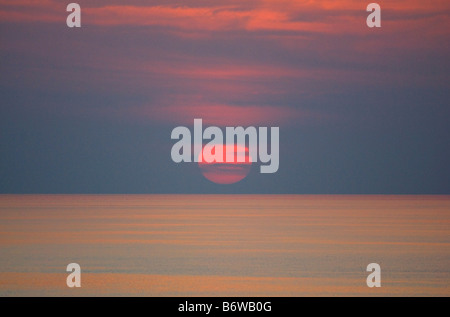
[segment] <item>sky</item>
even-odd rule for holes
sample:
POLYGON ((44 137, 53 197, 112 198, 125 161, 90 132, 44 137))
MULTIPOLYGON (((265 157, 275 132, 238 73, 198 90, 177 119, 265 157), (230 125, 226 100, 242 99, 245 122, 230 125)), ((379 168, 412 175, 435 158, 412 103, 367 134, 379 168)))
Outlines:
POLYGON ((381 28, 369 28, 366 24, 368 1, 352 0, 333 1, 255 0, 130 1, 106 0, 77 1, 81 7, 81 28, 69 28, 66 24, 68 1, 42 0, 0 0, 0 193, 98 193, 123 194, 134 193, 385 194, 450 194, 450 88, 450 3, 446 1, 378 1, 381 7, 381 28), (170 155, 172 146, 171 131, 179 125, 193 129, 194 118, 202 118, 204 126, 280 127, 280 163, 277 173, 262 175, 256 162, 245 178, 235 184, 216 184, 205 177, 197 163, 174 163, 170 155))

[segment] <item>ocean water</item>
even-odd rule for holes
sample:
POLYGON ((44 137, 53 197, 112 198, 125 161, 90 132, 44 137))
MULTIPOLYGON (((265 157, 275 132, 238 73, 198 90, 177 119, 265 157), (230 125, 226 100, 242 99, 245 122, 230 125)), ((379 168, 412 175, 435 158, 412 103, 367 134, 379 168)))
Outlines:
POLYGON ((0 195, 0 296, 273 296, 450 296, 450 196, 314 196, 292 195, 0 195), (66 284, 66 265, 77 262, 81 267, 81 288, 68 288, 66 284), (370 288, 365 284, 368 273, 366 268, 369 263, 378 263, 381 267, 381 288, 370 288))

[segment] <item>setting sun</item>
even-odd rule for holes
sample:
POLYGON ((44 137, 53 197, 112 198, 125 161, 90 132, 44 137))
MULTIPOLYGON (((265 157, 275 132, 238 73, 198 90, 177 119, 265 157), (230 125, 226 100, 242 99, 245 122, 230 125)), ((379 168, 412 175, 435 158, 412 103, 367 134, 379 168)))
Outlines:
POLYGON ((237 145, 232 146, 228 145, 219 145, 213 146, 209 145, 205 145, 202 150, 203 160, 200 158, 198 163, 204 177, 213 182, 219 184, 232 184, 240 181, 248 175, 250 171, 252 163, 252 159, 249 153, 249 149, 245 146, 237 145), (211 156, 219 154, 214 151, 221 151, 224 158, 222 162, 216 162, 209 157, 211 156), (234 161, 226 161, 225 158, 227 152, 234 152, 234 161))

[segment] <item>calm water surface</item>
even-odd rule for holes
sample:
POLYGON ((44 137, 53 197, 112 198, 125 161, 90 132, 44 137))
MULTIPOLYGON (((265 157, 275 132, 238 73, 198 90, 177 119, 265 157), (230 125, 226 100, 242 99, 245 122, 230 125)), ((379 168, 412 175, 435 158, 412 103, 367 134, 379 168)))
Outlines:
POLYGON ((316 196, 282 195, 0 195, 0 296, 32 295, 53 296, 90 295, 121 296, 366 296, 392 295, 421 296, 450 295, 450 196, 316 196), (82 271, 82 288, 70 290, 66 285, 66 265, 73 262, 80 264, 82 271), (366 287, 367 265, 373 262, 380 263, 382 271, 382 287, 375 289, 366 287))

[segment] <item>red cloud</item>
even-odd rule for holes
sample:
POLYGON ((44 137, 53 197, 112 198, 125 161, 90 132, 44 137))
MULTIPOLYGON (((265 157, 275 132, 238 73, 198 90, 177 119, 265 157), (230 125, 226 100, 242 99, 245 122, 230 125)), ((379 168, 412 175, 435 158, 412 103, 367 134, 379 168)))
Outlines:
MULTIPOLYGON (((193 31, 198 32, 224 31, 231 30, 264 31, 313 32, 319 33, 338 34, 345 32, 349 34, 364 34, 365 30, 364 16, 367 3, 363 3, 359 0, 330 0, 308 1, 286 0, 262 0, 242 3, 231 0, 213 1, 207 6, 202 2, 203 6, 199 6, 195 1, 184 1, 176 5, 147 5, 130 1, 123 5, 113 4, 106 0, 96 2, 94 8, 91 3, 82 4, 83 23, 90 25, 112 26, 123 25, 159 26, 188 33, 193 31)), ((43 1, 29 0, 0 0, 0 16, 3 21, 28 22, 26 21, 60 22, 65 20, 65 4, 55 1, 47 0, 43 1)), ((391 23, 392 13, 397 16, 396 20, 403 25, 409 25, 432 14, 437 14, 442 11, 448 12, 450 5, 447 0, 424 1, 413 0, 409 1, 379 1, 383 11, 391 14, 383 15, 383 23, 391 23), (414 22, 410 20, 411 15, 415 16, 414 22)), ((448 19, 445 14, 441 17, 448 27, 448 19)))

